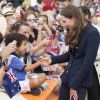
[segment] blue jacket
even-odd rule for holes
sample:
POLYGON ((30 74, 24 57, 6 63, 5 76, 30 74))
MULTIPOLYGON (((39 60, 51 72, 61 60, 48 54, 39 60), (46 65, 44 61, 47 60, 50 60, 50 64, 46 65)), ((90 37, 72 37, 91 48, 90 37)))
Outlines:
POLYGON ((77 89, 81 87, 90 87, 92 84, 92 71, 94 66, 94 62, 97 54, 98 47, 100 42, 100 38, 99 33, 96 28, 95 28, 90 24, 82 31, 81 35, 81 39, 78 47, 74 49, 69 48, 69 52, 66 53, 62 55, 50 58, 52 59, 52 63, 51 64, 61 63, 65 62, 69 62, 68 65, 65 70, 61 76, 61 79, 63 84, 67 84, 70 88, 77 89))

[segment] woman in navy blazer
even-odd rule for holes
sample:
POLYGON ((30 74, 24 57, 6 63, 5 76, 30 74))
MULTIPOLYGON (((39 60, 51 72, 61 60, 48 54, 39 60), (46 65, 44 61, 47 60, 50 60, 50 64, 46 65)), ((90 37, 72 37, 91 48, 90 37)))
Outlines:
POLYGON ((94 62, 96 57, 99 44, 100 40, 99 34, 96 28, 93 27, 91 23, 83 18, 78 8, 72 5, 68 5, 62 10, 61 23, 62 26, 67 28, 67 33, 65 41, 68 46, 69 44, 69 51, 66 53, 62 55, 53 57, 51 58, 52 59, 48 58, 45 60, 49 63, 47 64, 54 64, 59 63, 68 62, 68 64, 65 70, 61 76, 62 83, 61 86, 59 93, 59 100, 85 100, 86 92, 88 88, 92 86, 92 71, 94 67, 94 62))
MULTIPOLYGON (((88 93, 87 91, 88 96, 88 100, 99 100, 100 96, 100 88, 99 81, 96 69, 95 68, 94 66, 93 68, 92 75, 93 79, 92 77, 92 84, 93 82, 92 87, 88 88, 88 93)), ((91 13, 88 7, 86 6, 81 6, 80 9, 81 10, 83 15, 86 19, 86 20, 90 20, 91 18, 91 13)), ((96 61, 97 59, 98 54, 97 52, 96 61)), ((96 26, 94 27, 98 28, 96 26)), ((98 30, 99 29, 97 29, 97 30, 98 30)), ((100 34, 100 33, 99 32, 99 34, 100 34)), ((98 50, 99 50, 99 49, 98 48, 98 50)), ((100 55, 100 54, 99 53, 99 55, 100 55)), ((96 63, 96 62, 95 61, 95 63, 96 63)))

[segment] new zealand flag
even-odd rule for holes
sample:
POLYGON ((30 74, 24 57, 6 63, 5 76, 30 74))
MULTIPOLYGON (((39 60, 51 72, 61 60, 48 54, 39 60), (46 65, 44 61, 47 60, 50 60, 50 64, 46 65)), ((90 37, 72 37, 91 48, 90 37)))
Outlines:
POLYGON ((12 71, 12 69, 9 69, 6 73, 4 77, 3 84, 6 91, 10 98, 11 98, 18 93, 21 89, 21 88, 17 79, 12 71))

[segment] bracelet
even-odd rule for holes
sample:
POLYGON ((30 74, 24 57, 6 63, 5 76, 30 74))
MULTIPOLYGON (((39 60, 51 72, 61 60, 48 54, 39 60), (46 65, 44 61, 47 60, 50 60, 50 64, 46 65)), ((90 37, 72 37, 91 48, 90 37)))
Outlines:
POLYGON ((46 45, 43 46, 46 47, 46 45))
POLYGON ((2 66, 2 57, 0 55, 0 69, 2 66))
POLYGON ((0 69, 2 66, 6 66, 7 64, 7 60, 3 61, 2 62, 2 57, 0 55, 0 69))

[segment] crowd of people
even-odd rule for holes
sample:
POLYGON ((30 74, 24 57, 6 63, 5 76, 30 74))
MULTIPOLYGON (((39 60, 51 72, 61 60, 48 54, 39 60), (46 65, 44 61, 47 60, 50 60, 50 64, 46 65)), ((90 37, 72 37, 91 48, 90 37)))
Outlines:
MULTIPOLYGON (((0 61, 0 96, 6 100, 27 100, 20 93, 30 93, 34 95, 34 91, 43 85, 47 79, 54 79, 58 84, 56 91, 58 94, 60 100, 100 100, 100 82, 95 65, 95 63, 99 65, 100 57, 99 45, 100 41, 100 0, 81 0, 80 4, 78 7, 74 5, 73 0, 2 0, 0 3, 0 61), (5 77, 9 70, 13 70, 12 71, 16 77, 21 88, 20 92, 16 93, 11 99, 4 85, 4 81, 5 77)), ((9 88, 9 83, 8 86, 9 88)))

